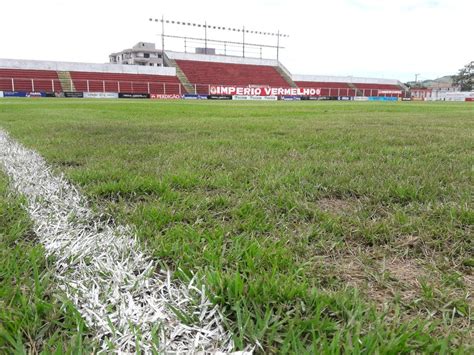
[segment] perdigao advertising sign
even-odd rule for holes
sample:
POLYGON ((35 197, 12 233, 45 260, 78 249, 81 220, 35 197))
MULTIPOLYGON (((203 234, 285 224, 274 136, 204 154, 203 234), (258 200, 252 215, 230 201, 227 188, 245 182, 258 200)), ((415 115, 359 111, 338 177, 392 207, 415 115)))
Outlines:
POLYGON ((150 94, 150 98, 152 99, 167 100, 177 100, 182 98, 182 96, 181 95, 173 94, 150 94))

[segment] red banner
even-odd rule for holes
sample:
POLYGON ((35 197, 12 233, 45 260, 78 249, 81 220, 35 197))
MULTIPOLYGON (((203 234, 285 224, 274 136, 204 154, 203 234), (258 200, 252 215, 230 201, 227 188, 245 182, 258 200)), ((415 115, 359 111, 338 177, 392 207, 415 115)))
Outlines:
POLYGON ((279 88, 263 87, 246 87, 224 86, 210 86, 210 95, 223 95, 256 96, 319 96, 321 93, 321 89, 317 88, 285 88, 277 87, 279 88))

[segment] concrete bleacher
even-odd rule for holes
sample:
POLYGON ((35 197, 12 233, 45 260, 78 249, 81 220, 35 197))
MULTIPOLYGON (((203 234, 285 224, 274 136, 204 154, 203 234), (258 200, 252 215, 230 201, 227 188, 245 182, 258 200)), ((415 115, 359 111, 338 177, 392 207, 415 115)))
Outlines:
POLYGON ((221 85, 246 86, 253 85, 258 85, 276 87, 288 87, 289 85, 277 71, 274 67, 242 64, 213 63, 211 62, 191 61, 177 60, 177 64, 186 75, 189 81, 196 84, 221 85))
POLYGON ((182 90, 180 82, 176 75, 176 68, 149 67, 126 65, 81 63, 25 60, 0 59, 0 91, 37 91, 54 92, 69 91, 73 88, 78 91, 101 92, 120 92, 166 94, 180 94, 182 90), (64 79, 64 75, 58 76, 58 73, 67 73, 66 77, 71 79, 64 79), (62 84, 65 80, 70 82, 62 84))
POLYGON ((74 86, 77 91, 92 92, 116 92, 139 93, 164 94, 181 94, 182 91, 181 84, 176 76, 171 76, 140 74, 107 73, 87 72, 81 72, 69 71, 74 86))
POLYGON ((297 86, 303 88, 317 88, 321 89, 321 96, 393 96, 402 97, 404 89, 399 81, 394 79, 366 78, 347 76, 326 76, 304 75, 293 75, 293 79, 297 86), (384 91, 393 91, 393 93, 386 94, 384 91))
POLYGON ((357 83, 354 83, 354 86, 362 92, 364 96, 395 96, 400 97, 403 93, 403 89, 399 86, 401 85, 379 84, 357 83))
POLYGON ((320 89, 320 96, 356 96, 356 90, 350 87, 348 83, 336 82, 324 82, 302 81, 295 81, 296 85, 301 88, 313 88, 320 89))
POLYGON ((209 86, 234 86, 238 87, 259 86, 288 88, 292 86, 278 70, 280 66, 279 61, 260 59, 223 56, 171 52, 167 52, 167 57, 171 59, 185 76, 187 81, 194 87, 196 92, 202 94, 207 94, 209 90, 209 86))
POLYGON ((406 89, 398 80, 336 76, 293 75, 277 61, 273 60, 171 52, 166 52, 164 57, 172 67, 151 67, 131 65, 78 63, 22 60, 0 59, 0 91, 37 91, 56 92, 67 91, 145 93, 158 94, 180 94, 191 93, 208 94, 211 86, 231 86, 238 87, 261 86, 276 88, 285 88, 294 87, 319 89, 318 96, 404 96, 406 89))
POLYGON ((26 91, 30 92, 39 91, 46 91, 50 92, 57 91, 62 91, 61 85, 56 71, 44 70, 20 69, 0 68, 0 91, 26 91))

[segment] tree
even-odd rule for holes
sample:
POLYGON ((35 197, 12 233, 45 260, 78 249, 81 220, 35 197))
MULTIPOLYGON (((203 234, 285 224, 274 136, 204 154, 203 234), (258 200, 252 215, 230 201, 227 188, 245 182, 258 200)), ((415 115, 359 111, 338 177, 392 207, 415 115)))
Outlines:
POLYGON ((462 91, 469 91, 474 90, 474 61, 469 62, 464 68, 460 69, 458 75, 454 76, 454 84, 458 85, 460 86, 462 91))

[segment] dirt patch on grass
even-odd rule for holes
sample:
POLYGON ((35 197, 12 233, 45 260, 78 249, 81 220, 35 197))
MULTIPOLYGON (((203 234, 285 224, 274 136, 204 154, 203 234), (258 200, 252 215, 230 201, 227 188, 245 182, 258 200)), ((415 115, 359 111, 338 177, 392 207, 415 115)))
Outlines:
POLYGON ((347 198, 348 199, 333 197, 326 197, 318 200, 317 205, 322 211, 337 215, 353 213, 357 211, 360 207, 361 203, 359 200, 355 199, 347 198))
MULTIPOLYGON (((470 274, 468 275, 464 275, 464 281, 466 285, 467 290, 469 291, 471 295, 474 295, 474 275, 470 274)), ((474 304, 473 305, 474 307, 474 304)))
POLYGON ((408 303, 413 301, 419 296, 421 288, 420 280, 425 279, 429 277, 429 272, 422 266, 414 260, 398 258, 380 259, 374 259, 369 255, 361 255, 350 257, 344 257, 338 260, 336 268, 342 280, 352 287, 356 287, 366 294, 369 299, 376 302, 377 305, 382 306, 392 301, 395 297, 399 297, 403 303, 408 303))
POLYGON ((380 281, 375 288, 374 295, 382 300, 390 299, 398 295, 404 303, 412 302, 419 296, 421 289, 421 280, 427 279, 429 274, 428 271, 417 262, 409 259, 394 258, 392 259, 383 261, 378 264, 379 270, 383 274, 380 281))
MULTIPOLYGON (((406 318, 414 317, 431 309, 430 316, 441 317, 441 313, 450 307, 450 302, 464 300, 473 308, 474 278, 471 274, 462 274, 461 281, 464 286, 446 284, 446 274, 436 269, 436 265, 428 264, 425 260, 400 257, 384 257, 377 253, 371 254, 358 251, 351 255, 327 258, 325 262, 334 263, 327 270, 348 287, 356 288, 364 294, 367 300, 373 302, 379 310, 387 308, 395 301, 406 307, 406 318)), ((460 324, 468 319, 459 319, 460 324)))
POLYGON ((401 237, 399 237, 396 241, 394 246, 398 249, 411 249, 419 247, 422 242, 420 238, 418 236, 410 235, 406 235, 401 237))

